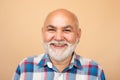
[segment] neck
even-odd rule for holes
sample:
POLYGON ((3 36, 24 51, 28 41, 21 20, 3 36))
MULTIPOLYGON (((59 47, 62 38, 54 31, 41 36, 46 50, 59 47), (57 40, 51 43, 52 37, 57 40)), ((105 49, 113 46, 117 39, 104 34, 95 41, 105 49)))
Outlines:
POLYGON ((57 61, 52 58, 50 58, 53 64, 58 70, 60 72, 61 72, 68 66, 69 66, 70 63, 73 55, 68 56, 66 59, 65 59, 61 61, 57 61))

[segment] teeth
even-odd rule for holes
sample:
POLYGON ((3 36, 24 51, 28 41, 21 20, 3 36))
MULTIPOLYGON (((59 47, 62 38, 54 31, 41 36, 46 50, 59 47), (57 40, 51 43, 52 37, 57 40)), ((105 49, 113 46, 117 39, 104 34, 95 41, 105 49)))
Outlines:
POLYGON ((64 44, 53 44, 56 46, 64 46, 64 44))
POLYGON ((52 45, 59 46, 65 46, 67 44, 56 43, 52 43, 52 45))

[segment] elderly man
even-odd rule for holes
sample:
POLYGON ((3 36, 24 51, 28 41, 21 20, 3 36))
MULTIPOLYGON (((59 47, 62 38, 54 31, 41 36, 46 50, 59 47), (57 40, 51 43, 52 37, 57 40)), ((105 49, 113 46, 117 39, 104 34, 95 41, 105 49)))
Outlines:
POLYGON ((15 74, 13 80, 105 80, 105 78, 103 70, 100 65, 99 65, 95 62, 91 60, 84 58, 80 56, 75 53, 75 49, 79 41, 81 34, 81 30, 79 27, 79 23, 77 17, 71 12, 67 10, 63 9, 57 9, 49 14, 46 19, 43 28, 42 26, 43 44, 45 51, 45 53, 37 56, 29 57, 23 60, 18 66, 15 74))

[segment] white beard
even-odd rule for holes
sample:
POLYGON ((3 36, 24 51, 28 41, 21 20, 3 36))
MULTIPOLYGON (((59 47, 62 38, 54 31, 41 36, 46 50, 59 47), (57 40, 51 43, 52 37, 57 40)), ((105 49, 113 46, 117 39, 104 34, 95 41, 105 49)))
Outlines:
POLYGON ((55 40, 52 41, 47 43, 43 42, 43 45, 46 52, 50 57, 57 61, 61 61, 65 59, 69 56, 72 55, 72 54, 74 51, 77 45, 78 41, 77 39, 75 43, 76 44, 71 44, 65 41, 53 41, 55 40), (66 44, 67 46, 67 48, 57 49, 55 49, 51 48, 51 44, 53 43, 57 45, 62 45, 66 44))

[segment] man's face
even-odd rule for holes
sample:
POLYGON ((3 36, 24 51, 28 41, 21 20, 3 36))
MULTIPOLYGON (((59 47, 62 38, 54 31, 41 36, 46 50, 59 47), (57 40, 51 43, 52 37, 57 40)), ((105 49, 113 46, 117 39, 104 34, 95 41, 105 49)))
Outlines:
POLYGON ((80 37, 80 29, 78 29, 75 23, 75 21, 73 17, 73 16, 66 14, 62 14, 62 13, 60 14, 53 14, 47 18, 43 28, 42 30, 43 34, 43 40, 45 49, 47 52, 51 57, 56 59, 60 61, 61 60, 62 60, 70 55, 74 50, 80 37))

